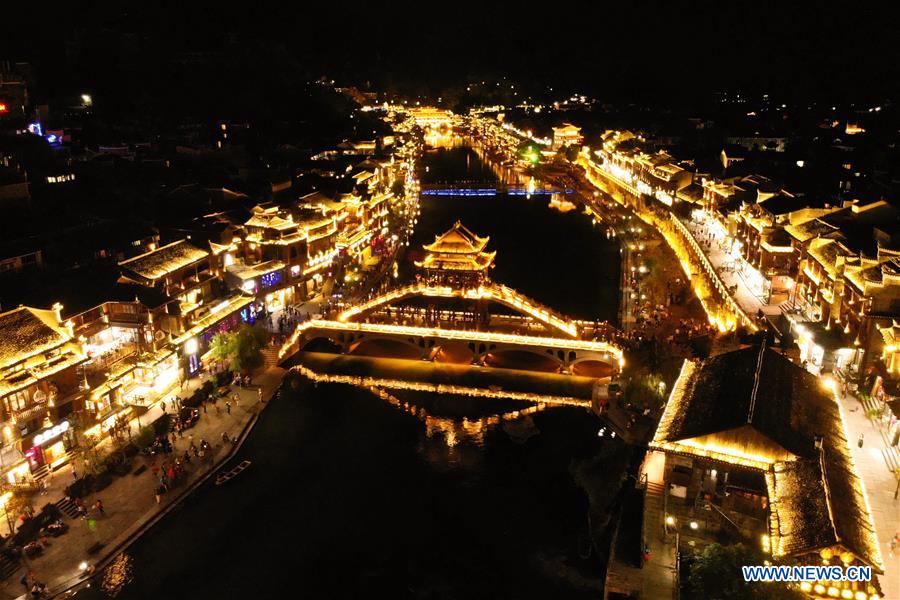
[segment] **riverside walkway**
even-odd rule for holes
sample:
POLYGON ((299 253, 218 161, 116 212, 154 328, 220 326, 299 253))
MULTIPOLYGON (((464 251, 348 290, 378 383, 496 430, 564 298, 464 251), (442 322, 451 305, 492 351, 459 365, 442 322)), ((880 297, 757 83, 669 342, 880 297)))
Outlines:
MULTIPOLYGON (((102 499, 105 515, 98 515, 93 511, 88 511, 88 519, 64 519, 70 530, 59 538, 50 538, 50 545, 37 557, 24 559, 20 569, 0 584, 0 600, 31 597, 19 582, 23 573, 30 570, 39 581, 47 585, 47 598, 61 595, 86 582, 90 575, 81 569, 82 562, 88 564, 96 574, 208 477, 219 470, 241 445, 264 406, 281 384, 285 370, 273 367, 257 374, 248 388, 232 386, 230 394, 238 394, 241 400, 227 411, 223 400, 219 400, 219 413, 210 405, 205 413, 201 407, 199 422, 176 440, 171 458, 179 457, 189 446, 192 438, 196 445, 203 439, 212 445, 212 460, 204 465, 196 458, 186 468, 187 480, 164 495, 160 504, 156 503, 154 491, 159 482, 150 467, 138 474, 134 473, 145 459, 139 454, 135 459, 132 473, 115 479, 107 488, 84 498, 84 507, 91 507, 97 499, 102 499), (238 440, 232 445, 226 446, 222 439, 223 432, 238 440), (101 544, 99 552, 89 556, 88 548, 101 544)), ((72 466, 68 465, 55 473, 46 496, 36 496, 35 504, 54 503, 64 498, 64 488, 73 482, 72 466)), ((204 382, 202 378, 194 378, 183 388, 175 388, 166 395, 167 405, 174 395, 187 397, 204 382)), ((146 425, 162 416, 162 410, 158 403, 140 417, 140 423, 146 425)), ((134 432, 138 426, 136 418, 131 424, 134 432)))

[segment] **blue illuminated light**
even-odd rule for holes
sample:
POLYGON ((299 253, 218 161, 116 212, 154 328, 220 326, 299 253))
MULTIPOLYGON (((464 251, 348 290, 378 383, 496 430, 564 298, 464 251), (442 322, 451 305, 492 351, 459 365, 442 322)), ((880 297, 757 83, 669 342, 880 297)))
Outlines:
POLYGON ((282 280, 282 275, 281 271, 276 271, 264 274, 260 278, 260 285, 263 289, 272 287, 279 284, 282 280))

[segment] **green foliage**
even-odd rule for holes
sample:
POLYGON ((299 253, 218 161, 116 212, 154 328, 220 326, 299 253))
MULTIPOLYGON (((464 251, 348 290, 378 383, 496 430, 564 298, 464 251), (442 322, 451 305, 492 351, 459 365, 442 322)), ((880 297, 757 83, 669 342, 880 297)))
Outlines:
POLYGON ((632 369, 625 377, 624 394, 625 400, 638 407, 656 410, 661 407, 665 400, 665 392, 667 388, 659 374, 643 366, 632 369))
POLYGON ((573 459, 569 466, 569 471, 575 483, 585 491, 589 499, 592 516, 592 523, 596 531, 594 533, 599 535, 610 519, 610 508, 626 477, 625 465, 627 465, 631 447, 621 443, 608 443, 601 446, 598 452, 594 456, 581 459, 573 459))
POLYGON ((132 441, 133 444, 140 449, 148 448, 154 441, 156 436, 153 426, 148 425, 141 428, 139 432, 134 437, 132 441))
POLYGON ((566 146, 562 149, 562 153, 566 159, 571 163, 575 163, 577 160, 580 153, 581 148, 575 144, 566 146))
POLYGON ((268 342, 270 335, 260 321, 253 325, 243 325, 238 330, 216 334, 211 341, 210 349, 215 359, 229 362, 229 367, 233 372, 248 373, 262 365, 264 361, 262 351, 268 342))
POLYGON ((715 543, 708 546, 694 557, 687 583, 689 588, 685 598, 735 600, 800 600, 806 596, 782 583, 744 582, 741 566, 762 565, 764 559, 762 555, 743 544, 737 544, 725 546, 715 543))
POLYGON ((541 154, 541 148, 536 143, 527 141, 521 143, 518 148, 518 155, 528 162, 535 164, 540 162, 541 154))

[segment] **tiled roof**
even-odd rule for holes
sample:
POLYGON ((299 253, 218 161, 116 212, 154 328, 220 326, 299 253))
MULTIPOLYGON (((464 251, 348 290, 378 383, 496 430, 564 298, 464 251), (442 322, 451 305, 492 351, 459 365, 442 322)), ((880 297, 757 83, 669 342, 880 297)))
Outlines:
POLYGON ((67 342, 70 338, 66 329, 56 324, 55 314, 51 311, 25 307, 21 307, 16 309, 0 314, 0 368, 14 364, 29 357, 56 347, 67 342))
POLYGON ((816 377, 768 347, 747 348, 714 356, 701 362, 687 362, 673 389, 651 446, 660 450, 694 455, 762 471, 766 474, 770 504, 769 526, 774 556, 795 555, 818 551, 823 547, 841 545, 867 564, 882 569, 881 557, 861 482, 853 466, 839 404, 816 377))
POLYGON ((122 268, 127 270, 147 279, 154 280, 161 278, 171 273, 201 260, 209 256, 209 252, 196 247, 184 240, 179 240, 157 249, 119 263, 122 268))

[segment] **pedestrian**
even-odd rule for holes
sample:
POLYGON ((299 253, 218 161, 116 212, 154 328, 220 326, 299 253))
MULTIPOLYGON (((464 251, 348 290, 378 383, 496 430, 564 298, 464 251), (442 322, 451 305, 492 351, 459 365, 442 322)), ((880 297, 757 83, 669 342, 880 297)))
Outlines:
POLYGON ((864 434, 860 432, 857 442, 858 448, 862 448, 864 443, 864 434))
POLYGON ((227 414, 231 415, 231 405, 230 401, 226 401, 225 405, 227 414))
POLYGON ((163 488, 161 483, 155 490, 155 497, 157 504, 161 504, 161 496, 163 492, 163 488))
POLYGON ((208 404, 207 402, 203 402, 202 405, 204 414, 207 414, 208 410, 208 404))
POLYGON ((263 402, 263 396, 261 387, 257 389, 257 393, 259 403, 263 402))
POLYGON ((899 541, 900 543, 900 531, 892 537, 889 543, 890 549, 889 555, 892 559, 899 541))
POLYGON ((77 482, 78 476, 77 471, 75 467, 73 465, 72 472, 73 480, 76 480, 77 482))
POLYGON ((95 503, 94 507, 101 516, 105 516, 105 513, 102 501, 103 500, 97 499, 95 503))

